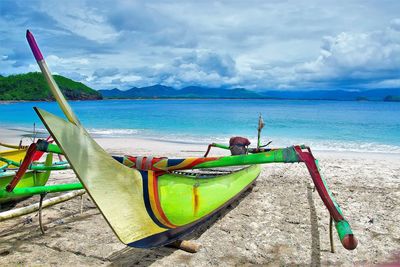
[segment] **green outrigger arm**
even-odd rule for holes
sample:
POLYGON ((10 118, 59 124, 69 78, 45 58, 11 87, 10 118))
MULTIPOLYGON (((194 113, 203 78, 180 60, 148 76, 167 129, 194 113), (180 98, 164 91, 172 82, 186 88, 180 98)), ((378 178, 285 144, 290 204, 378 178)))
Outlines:
MULTIPOLYGON (((27 35, 28 41, 39 66, 68 121, 62 119, 41 109, 34 108, 38 115, 62 151, 81 182, 111 227, 122 242, 129 245, 136 246, 144 240, 157 241, 151 238, 172 238, 167 234, 173 231, 174 225, 160 224, 153 218, 143 200, 146 196, 145 188, 153 181, 156 185, 149 194, 156 198, 158 194, 163 194, 162 190, 157 191, 157 177, 175 170, 195 169, 247 165, 257 166, 262 163, 283 162, 304 162, 308 169, 319 194, 335 223, 342 244, 347 250, 356 249, 357 241, 352 232, 350 226, 328 188, 325 181, 320 174, 317 162, 307 146, 296 146, 280 149, 273 149, 258 153, 243 155, 220 157, 177 159, 134 157, 122 158, 122 165, 114 159, 95 142, 81 124, 62 94, 54 80, 32 35, 28 30, 27 35)), ((177 181, 176 190, 170 190, 174 193, 187 183, 186 176, 180 177, 173 176, 171 181, 177 181)))
MULTIPOLYGON (((20 178, 14 186, 13 190, 18 190, 22 188, 34 188, 38 186, 44 186, 47 182, 49 178, 51 170, 40 171, 38 170, 29 170, 23 173, 22 173, 20 178)), ((28 194, 21 194, 13 195, 7 194, 7 187, 11 184, 15 177, 17 171, 11 170, 6 170, 0 173, 0 203, 5 203, 18 200, 27 196, 31 196, 28 194)), ((48 166, 52 164, 53 154, 49 153, 46 158, 46 160, 44 164, 48 166)))
MULTIPOLYGON (((45 164, 30 164, 28 168, 28 170, 39 170, 43 171, 50 170, 62 170, 69 169, 69 165, 67 163, 63 162, 58 163, 58 162, 51 165, 49 166, 45 164)), ((0 160, 6 163, 8 163, 4 166, 11 165, 18 167, 21 167, 21 163, 17 162, 1 157, 0 156, 0 160)))
POLYGON ((45 152, 49 152, 59 154, 63 154, 63 152, 59 146, 55 144, 52 144, 44 140, 39 139, 37 142, 37 150, 40 151, 45 152))
POLYGON ((231 149, 230 148, 229 146, 222 144, 215 143, 211 143, 210 145, 209 143, 207 150, 204 155, 204 157, 207 157, 212 147, 215 147, 227 150, 231 149))
POLYGON ((42 194, 47 193, 61 192, 75 190, 83 189, 83 187, 81 183, 72 183, 68 184, 60 184, 54 185, 36 186, 30 187, 14 188, 12 192, 8 192, 5 190, 0 190, 0 199, 5 198, 12 199, 21 197, 25 197, 42 194))
MULTIPOLYGON (((212 143, 210 144, 209 144, 205 154, 204 153, 204 157, 207 157, 212 147, 220 148, 226 150, 230 150, 230 146, 222 144, 216 143, 212 143)), ((268 142, 266 145, 257 147, 258 148, 249 148, 247 149, 247 153, 257 153, 270 151, 272 149, 267 148, 263 148, 266 146, 270 144, 272 142, 268 142)))

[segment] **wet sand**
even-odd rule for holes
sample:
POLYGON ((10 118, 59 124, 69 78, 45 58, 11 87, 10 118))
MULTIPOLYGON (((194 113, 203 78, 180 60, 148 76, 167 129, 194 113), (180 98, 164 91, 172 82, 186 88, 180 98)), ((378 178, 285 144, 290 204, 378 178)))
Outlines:
MULTIPOLYGON (((43 236, 39 229, 37 212, 0 223, 0 266, 16 265, 43 266, 53 265, 62 266, 92 265, 143 266, 224 266, 261 265, 266 266, 287 265, 338 266, 361 265, 373 265, 396 261, 399 262, 400 244, 400 154, 373 154, 315 151, 315 155, 320 161, 322 172, 335 196, 359 241, 359 247, 353 251, 346 251, 341 245, 334 229, 336 253, 330 253, 329 233, 329 214, 318 195, 313 189, 312 181, 304 164, 276 164, 264 165, 262 172, 253 188, 245 193, 211 222, 195 232, 189 238, 203 247, 198 253, 193 254, 167 247, 148 250, 128 248, 119 242, 95 206, 85 193, 83 200, 83 213, 80 214, 81 201, 79 197, 70 201, 45 209, 43 215, 47 233, 43 236)), ((133 139, 111 139, 97 139, 103 147, 112 154, 153 155, 165 155, 171 157, 201 156, 206 148, 202 146, 133 139)), ((52 183, 77 181, 72 171, 53 172, 51 179, 52 183)), ((37 201, 40 197, 36 196, 17 204, 21 206, 37 201)), ((6 142, 17 142, 10 132, 10 136, 3 135, 6 142)), ((214 150, 214 154, 223 154, 227 152, 214 150)))

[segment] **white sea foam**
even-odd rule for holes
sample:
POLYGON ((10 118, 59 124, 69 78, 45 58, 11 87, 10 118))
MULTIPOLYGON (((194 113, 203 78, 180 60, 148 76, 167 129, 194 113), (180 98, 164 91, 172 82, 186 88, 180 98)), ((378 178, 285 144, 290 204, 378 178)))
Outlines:
MULTIPOLYGON (((303 144, 309 146, 314 150, 333 151, 363 152, 378 153, 400 153, 400 146, 385 144, 374 142, 352 141, 332 140, 318 140, 282 137, 273 137, 269 138, 263 138, 263 144, 271 140, 273 141, 269 147, 287 147, 287 146, 303 144)), ((217 143, 228 144, 231 136, 192 135, 190 134, 170 134, 162 133, 141 129, 123 129, 117 128, 113 129, 101 128, 89 128, 88 132, 96 138, 140 138, 167 142, 193 144, 200 145, 207 145, 211 143, 217 143)), ((43 138, 48 135, 46 129, 37 126, 36 130, 38 138, 43 138)), ((24 135, 33 133, 32 128, 22 127, 16 127, 11 130, 16 130, 23 133, 24 135)), ((252 146, 256 146, 257 142, 256 138, 250 138, 252 146)))
MULTIPOLYGON (((314 150, 327 151, 337 151, 358 152, 381 153, 391 153, 400 154, 400 146, 376 143, 372 142, 363 142, 332 140, 311 140, 303 139, 281 138, 273 138, 269 139, 263 139, 263 144, 264 144, 272 140, 272 143, 268 146, 272 148, 281 147, 286 147, 294 145, 306 145, 310 147, 314 150)), ((224 137, 220 136, 216 137, 204 136, 203 137, 190 135, 166 135, 160 136, 150 135, 143 138, 180 143, 186 143, 206 145, 212 143, 228 144, 230 137, 224 137)), ((257 138, 250 138, 251 146, 256 146, 257 142, 257 138)))
POLYGON ((139 130, 135 129, 109 129, 89 128, 88 131, 91 134, 96 137, 129 137, 136 136, 139 132, 139 130))
POLYGON ((332 140, 309 140, 305 139, 301 140, 300 139, 296 140, 292 139, 281 138, 276 140, 271 144, 274 146, 286 146, 296 144, 302 144, 306 145, 310 147, 314 150, 333 151, 363 152, 378 153, 400 153, 400 146, 394 145, 383 144, 374 142, 350 141, 332 140))

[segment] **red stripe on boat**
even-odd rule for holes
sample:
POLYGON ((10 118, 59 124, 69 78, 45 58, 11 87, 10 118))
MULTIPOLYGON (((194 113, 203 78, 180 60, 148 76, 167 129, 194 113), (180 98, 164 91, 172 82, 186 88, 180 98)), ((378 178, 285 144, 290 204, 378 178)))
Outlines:
POLYGON ((160 204, 158 190, 158 177, 159 175, 154 172, 153 175, 153 191, 154 201, 156 205, 157 210, 159 214, 164 221, 167 225, 168 226, 172 228, 176 228, 177 226, 171 223, 168 219, 163 211, 161 206, 160 204))

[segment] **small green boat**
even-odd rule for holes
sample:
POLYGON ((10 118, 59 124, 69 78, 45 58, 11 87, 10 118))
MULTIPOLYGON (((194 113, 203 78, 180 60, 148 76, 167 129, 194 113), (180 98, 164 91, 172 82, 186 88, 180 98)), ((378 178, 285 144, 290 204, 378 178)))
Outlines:
MULTIPOLYGON (((50 175, 51 170, 40 171, 42 170, 28 170, 22 177, 18 183, 15 188, 17 189, 22 188, 26 188, 40 186, 44 186, 47 182, 50 175)), ((28 196, 16 196, 18 197, 10 196, 2 196, 2 192, 10 183, 16 175, 17 171, 15 170, 0 171, 0 205, 5 203, 18 201, 27 197, 28 196)), ((48 154, 46 158, 45 166, 50 166, 52 163, 52 154, 48 154)))
MULTIPOLYGON (((53 153, 48 153, 45 162, 40 162, 38 161, 46 151, 36 150, 36 143, 33 143, 29 146, 16 146, 0 143, 0 145, 14 149, 0 153, 0 203, 16 202, 36 194, 41 193, 54 192, 55 188, 45 188, 45 190, 41 192, 37 190, 44 187, 47 182, 51 171, 56 170, 64 170, 70 168, 68 163, 63 161, 53 162, 53 153)), ((66 185, 58 186, 56 188, 72 188, 66 185)), ((56 148, 56 153, 60 154, 58 150, 56 148)), ((44 142, 49 142, 49 138, 44 142)), ((50 143, 48 145, 53 146, 50 143)))

